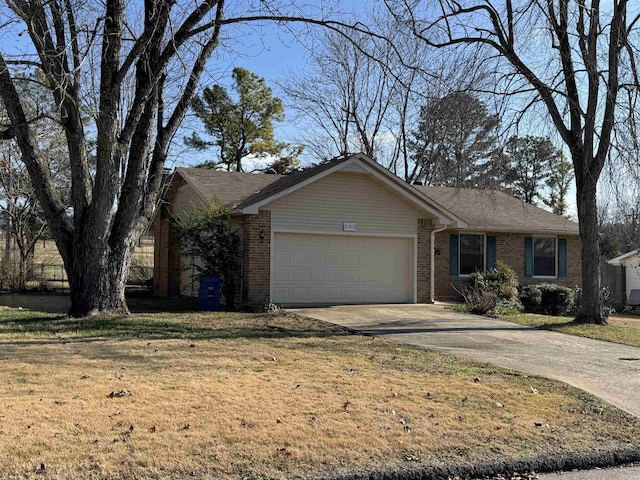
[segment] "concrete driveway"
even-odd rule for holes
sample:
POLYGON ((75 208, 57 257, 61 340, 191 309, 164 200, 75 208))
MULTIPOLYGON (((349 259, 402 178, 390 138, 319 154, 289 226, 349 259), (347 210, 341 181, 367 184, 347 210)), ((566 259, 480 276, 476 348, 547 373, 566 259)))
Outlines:
POLYGON ((530 328, 507 322, 480 316, 456 313, 445 309, 442 304, 430 305, 401 305, 341 306, 317 308, 293 309, 296 313, 348 327, 369 334, 373 334, 403 343, 412 344, 562 381, 587 391, 635 415, 640 417, 640 348, 626 346, 530 328))

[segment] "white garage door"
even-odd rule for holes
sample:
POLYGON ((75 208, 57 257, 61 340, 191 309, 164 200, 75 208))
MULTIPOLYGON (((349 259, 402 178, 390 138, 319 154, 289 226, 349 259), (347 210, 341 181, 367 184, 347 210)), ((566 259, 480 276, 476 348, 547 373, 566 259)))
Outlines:
POLYGON ((272 301, 283 304, 328 304, 351 303, 413 303, 413 238, 367 237, 363 236, 274 233, 272 276, 272 301))

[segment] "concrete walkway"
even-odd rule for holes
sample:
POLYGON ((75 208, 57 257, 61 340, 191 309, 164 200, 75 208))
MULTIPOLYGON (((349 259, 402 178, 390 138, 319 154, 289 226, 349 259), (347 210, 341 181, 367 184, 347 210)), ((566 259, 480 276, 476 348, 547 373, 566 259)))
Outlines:
POLYGON ((431 349, 563 381, 593 394, 640 418, 640 348, 626 346, 525 327, 515 324, 481 316, 456 313, 437 305, 401 305, 341 306, 317 308, 293 309, 296 313, 348 327, 369 334, 374 334, 399 342, 421 346, 431 349))

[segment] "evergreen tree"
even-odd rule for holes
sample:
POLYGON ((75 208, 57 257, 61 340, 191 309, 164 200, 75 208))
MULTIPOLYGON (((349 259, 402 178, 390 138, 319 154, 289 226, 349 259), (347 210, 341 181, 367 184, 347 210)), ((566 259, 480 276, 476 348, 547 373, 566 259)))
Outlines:
MULTIPOLYGON (((505 147, 503 156, 505 162, 507 181, 507 187, 513 195, 531 204, 535 204, 537 198, 543 199, 542 190, 549 180, 552 173, 552 166, 556 165, 560 153, 555 148, 549 139, 531 136, 518 137, 514 136, 509 139, 505 147)), ((566 191, 563 191, 564 198, 566 201, 566 191)))
POLYGON ((569 195, 569 190, 574 179, 573 166, 569 160, 561 153, 554 157, 550 166, 550 171, 546 181, 546 185, 549 189, 549 198, 543 198, 543 202, 552 209, 553 213, 559 215, 567 215, 568 209, 567 199, 569 195))
POLYGON ((409 182, 419 181, 427 185, 466 187, 474 187, 484 184, 484 171, 490 163, 496 152, 496 140, 495 131, 499 121, 498 116, 490 114, 482 102, 467 92, 455 92, 422 106, 418 128, 412 134, 410 148, 414 162, 414 167, 408 178, 409 182))
POLYGON ((200 165, 206 168, 223 168, 227 170, 243 171, 242 159, 250 155, 255 157, 278 156, 288 145, 274 140, 273 123, 284 120, 283 107, 280 99, 273 96, 271 88, 267 86, 264 79, 240 66, 233 69, 232 77, 234 81, 233 89, 237 100, 232 99, 226 88, 220 85, 215 85, 210 88, 205 88, 201 97, 194 98, 193 109, 197 117, 203 122, 206 133, 213 137, 212 141, 202 139, 195 131, 190 138, 185 139, 187 145, 203 150, 213 146, 219 148, 219 159, 200 165))

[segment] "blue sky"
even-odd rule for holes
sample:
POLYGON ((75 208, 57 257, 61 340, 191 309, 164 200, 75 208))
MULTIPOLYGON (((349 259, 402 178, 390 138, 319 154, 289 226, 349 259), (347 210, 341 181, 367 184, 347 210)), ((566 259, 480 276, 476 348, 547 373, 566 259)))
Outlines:
MULTIPOLYGON (((282 98, 285 106, 285 122, 275 122, 275 135, 278 140, 288 141, 290 137, 295 135, 296 126, 292 124, 293 113, 287 109, 286 99, 278 91, 276 84, 288 71, 304 69, 306 58, 307 50, 294 36, 275 25, 265 26, 258 31, 247 29, 253 36, 244 38, 234 46, 235 53, 225 49, 220 49, 209 63, 209 68, 203 79, 203 87, 217 83, 231 87, 231 74, 234 67, 240 66, 266 79, 266 84, 274 90, 274 95, 282 98)), ((213 150, 209 152, 199 152, 192 150, 184 151, 182 145, 184 136, 189 135, 193 130, 201 127, 201 123, 188 118, 180 132, 176 136, 173 155, 176 166, 197 163, 211 159, 217 152, 213 150)))
MULTIPOLYGON (((282 98, 285 108, 285 121, 274 124, 276 139, 294 144, 292 138, 297 136, 297 130, 305 127, 294 121, 294 113, 288 108, 287 100, 275 85, 291 71, 299 72, 305 69, 307 58, 307 48, 312 40, 306 35, 311 29, 317 31, 323 27, 298 24, 279 25, 270 21, 260 24, 241 24, 233 28, 223 31, 223 36, 227 35, 228 39, 214 54, 208 65, 208 71, 203 75, 202 84, 206 86, 218 83, 230 87, 232 69, 237 66, 245 68, 264 78, 267 85, 273 89, 274 95, 282 98)), ((184 151, 182 138, 190 134, 200 124, 188 118, 175 140, 173 157, 177 165, 182 165, 202 162, 216 154, 212 151, 210 155, 190 150, 184 151)), ((344 0, 336 3, 341 14, 338 18, 348 23, 351 12, 362 11, 367 2, 354 0, 344 0)), ((317 14, 319 8, 326 8, 332 1, 314 0, 307 3, 308 7, 317 14)))

